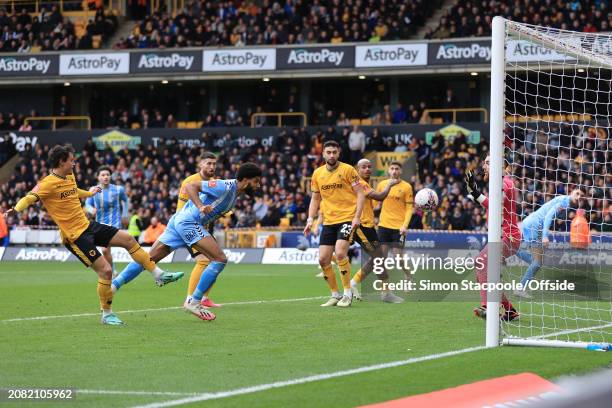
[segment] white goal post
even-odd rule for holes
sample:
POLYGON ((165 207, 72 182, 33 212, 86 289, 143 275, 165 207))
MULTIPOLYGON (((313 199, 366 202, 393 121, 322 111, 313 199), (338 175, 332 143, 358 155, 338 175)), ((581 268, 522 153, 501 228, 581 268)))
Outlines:
MULTIPOLYGON (((612 223, 607 216, 612 201, 612 33, 583 33, 517 23, 495 16, 492 28, 490 151, 488 238, 488 283, 508 283, 524 279, 528 265, 514 255, 502 260, 502 239, 503 205, 502 180, 505 175, 511 176, 517 191, 516 205, 519 222, 552 199, 578 188, 584 192, 584 200, 566 207, 555 216, 552 225, 570 225, 571 219, 586 211, 594 245, 574 249, 569 242, 569 234, 558 231, 552 233, 558 242, 540 246, 543 256, 542 265, 532 280, 570 278, 581 284, 582 292, 556 292, 534 291, 524 297, 505 292, 521 315, 516 321, 504 321, 496 311, 500 310, 500 292, 490 292, 487 299, 486 346, 513 345, 559 347, 574 347, 605 351, 612 349, 612 266, 606 266, 610 251, 604 242, 612 242, 612 223), (565 251, 575 251, 584 258, 567 256, 568 259, 586 259, 583 264, 562 265, 565 251)), ((533 242, 523 250, 532 254, 533 242)))

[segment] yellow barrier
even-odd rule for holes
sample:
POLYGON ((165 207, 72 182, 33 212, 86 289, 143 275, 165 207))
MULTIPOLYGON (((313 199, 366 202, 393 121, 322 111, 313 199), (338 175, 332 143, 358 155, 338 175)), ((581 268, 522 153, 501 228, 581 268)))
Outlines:
POLYGON ((452 123, 457 123, 457 113, 474 112, 479 112, 483 113, 484 117, 484 123, 488 123, 488 113, 487 109, 483 108, 449 108, 445 109, 425 109, 422 116, 430 116, 429 113, 452 113, 452 123))
POLYGON ((256 127, 256 118, 261 117, 266 117, 273 116, 277 117, 277 126, 282 128, 282 121, 284 117, 300 117, 304 120, 301 126, 308 126, 308 123, 306 114, 302 112, 262 112, 260 113, 254 113, 251 117, 251 127, 256 127))
POLYGON ((249 231, 231 230, 227 229, 225 236, 225 248, 256 248, 256 231, 249 231))
POLYGON ((56 130, 57 121, 85 121, 87 125, 87 130, 91 130, 91 118, 88 116, 50 116, 46 117, 26 117, 23 124, 27 125, 31 122, 36 121, 52 121, 52 130, 56 130))

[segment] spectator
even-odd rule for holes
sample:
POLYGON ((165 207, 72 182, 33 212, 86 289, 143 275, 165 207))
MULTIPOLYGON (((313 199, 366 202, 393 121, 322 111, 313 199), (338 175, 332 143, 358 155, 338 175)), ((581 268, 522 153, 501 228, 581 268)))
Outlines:
POLYGON ((354 165, 362 158, 365 151, 366 143, 366 136, 364 132, 358 126, 354 126, 348 137, 348 145, 350 152, 350 163, 354 165))
POLYGON ((145 229, 143 236, 143 243, 147 245, 152 245, 161 235, 165 231, 166 227, 164 224, 160 223, 157 217, 152 217, 150 221, 150 225, 145 229))
POLYGON ((4 215, 4 210, 3 208, 1 212, 0 210, 0 246, 4 247, 8 246, 9 242, 9 233, 8 229, 4 215))
POLYGON ((225 124, 228 126, 233 126, 238 125, 239 118, 240 116, 239 112, 235 109, 233 105, 230 104, 226 112, 225 119, 225 124))
POLYGON ((401 103, 398 103, 396 109, 393 113, 393 124, 401 124, 406 122, 407 118, 407 114, 403 107, 401 103))

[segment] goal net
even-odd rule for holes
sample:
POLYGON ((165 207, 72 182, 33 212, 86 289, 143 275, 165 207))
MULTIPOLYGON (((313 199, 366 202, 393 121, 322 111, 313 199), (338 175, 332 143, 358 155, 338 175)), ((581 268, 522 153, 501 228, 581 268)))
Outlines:
MULTIPOLYGON (((493 30, 492 97, 491 167, 499 166, 503 174, 512 178, 516 189, 516 209, 523 234, 519 256, 497 257, 498 271, 489 274, 489 281, 507 283, 522 282, 528 286, 526 290, 506 290, 506 294, 520 314, 518 319, 509 321, 495 317, 497 328, 487 321, 487 345, 492 335, 497 337, 498 344, 567 347, 607 349, 612 341, 612 143, 610 132, 612 109, 612 35, 575 32, 517 23, 496 17, 493 30), (576 188, 582 192, 583 199, 574 199, 576 188), (575 287, 559 285, 564 282, 575 287)), ((492 174, 490 181, 489 242, 498 242, 500 218, 492 215, 501 213, 501 179, 492 174)))

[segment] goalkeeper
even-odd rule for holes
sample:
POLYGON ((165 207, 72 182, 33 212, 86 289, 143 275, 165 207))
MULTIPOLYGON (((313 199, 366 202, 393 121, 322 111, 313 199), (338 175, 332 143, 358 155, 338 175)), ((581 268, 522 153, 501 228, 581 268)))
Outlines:
POLYGON ((522 290, 515 290, 514 295, 525 298, 532 298, 525 290, 526 285, 532 279, 542 266, 543 260, 543 249, 548 245, 549 241, 550 228, 555 217, 558 212, 570 208, 578 208, 581 200, 584 194, 580 188, 576 188, 568 195, 558 196, 549 201, 537 210, 524 219, 522 225, 522 235, 523 247, 516 255, 525 262, 530 265, 521 280, 522 290))
MULTIPOLYGON (((515 254, 521 242, 521 233, 518 225, 518 218, 516 212, 516 192, 512 178, 507 175, 503 177, 502 187, 503 201, 502 234, 502 259, 505 259, 515 254)), ((468 171, 464 180, 466 188, 468 192, 468 198, 479 203, 488 211, 488 197, 483 194, 480 184, 476 180, 472 171, 468 171)), ((481 252, 478 257, 485 261, 476 267, 476 277, 478 282, 482 284, 487 282, 487 266, 488 244, 481 252)), ((519 314, 514 308, 502 291, 502 304, 505 311, 502 316, 503 320, 510 321, 518 318, 519 314)), ((487 295, 485 290, 480 290, 481 302, 481 306, 474 309, 474 314, 482 319, 486 318, 486 310, 487 295)), ((484 175, 484 181, 488 181, 489 175, 490 158, 488 154, 482 164, 484 175)))

